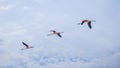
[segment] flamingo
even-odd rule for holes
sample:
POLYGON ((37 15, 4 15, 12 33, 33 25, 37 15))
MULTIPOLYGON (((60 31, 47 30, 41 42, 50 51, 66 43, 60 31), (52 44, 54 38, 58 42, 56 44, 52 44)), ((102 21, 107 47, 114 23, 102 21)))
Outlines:
POLYGON ((62 38, 62 37, 61 33, 64 33, 62 32, 56 32, 55 30, 51 30, 49 31, 54 33, 48 34, 48 36, 53 35, 57 35, 62 38))
POLYGON ((34 47, 30 46, 24 42, 22 42, 23 46, 24 44, 26 48, 25 48, 21 50, 32 48, 34 47))
POLYGON ((77 24, 80 25, 78 24, 84 25, 82 24, 87 23, 88 27, 91 29, 92 29, 91 22, 95 22, 95 20, 82 20, 82 22, 77 24))

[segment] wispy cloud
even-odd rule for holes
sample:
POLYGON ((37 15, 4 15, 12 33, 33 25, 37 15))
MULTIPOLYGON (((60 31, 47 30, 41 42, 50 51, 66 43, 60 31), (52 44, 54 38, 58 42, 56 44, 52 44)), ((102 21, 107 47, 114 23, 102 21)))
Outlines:
POLYGON ((0 11, 5 11, 10 10, 15 7, 12 5, 8 5, 6 6, 0 6, 0 11))

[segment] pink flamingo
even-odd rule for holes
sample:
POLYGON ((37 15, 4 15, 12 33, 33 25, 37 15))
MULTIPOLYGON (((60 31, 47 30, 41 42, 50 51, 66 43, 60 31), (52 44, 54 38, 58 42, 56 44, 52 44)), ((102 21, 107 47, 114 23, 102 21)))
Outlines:
POLYGON ((95 22, 95 20, 82 20, 82 22, 77 24, 80 25, 78 24, 84 25, 82 24, 87 23, 88 27, 91 29, 92 29, 91 22, 95 22))
POLYGON ((32 48, 34 47, 30 46, 27 44, 23 42, 22 41, 23 46, 24 44, 26 48, 25 48, 21 50, 32 48))
POLYGON ((62 37, 61 33, 64 33, 62 32, 56 32, 55 30, 51 30, 49 31, 54 33, 48 34, 48 36, 53 35, 57 35, 62 38, 62 37))

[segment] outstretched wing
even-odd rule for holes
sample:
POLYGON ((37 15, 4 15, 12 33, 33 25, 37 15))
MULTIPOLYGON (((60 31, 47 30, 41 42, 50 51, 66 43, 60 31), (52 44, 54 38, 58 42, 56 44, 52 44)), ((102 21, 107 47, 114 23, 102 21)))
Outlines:
POLYGON ((35 48, 31 46, 32 47, 27 48, 23 48, 20 50, 27 50, 25 49, 35 48))
POLYGON ((57 35, 62 38, 61 34, 59 32, 57 35))
POLYGON ((92 27, 91 24, 91 20, 89 23, 88 21, 88 26, 91 30, 92 27))
POLYGON ((53 33, 52 33, 50 34, 46 35, 49 36, 53 35, 53 33))
POLYGON ((88 20, 84 20, 81 22, 81 26, 82 25, 88 20))
POLYGON ((27 47, 25 48, 29 48, 29 44, 28 46, 27 44, 23 42, 21 43, 27 47))

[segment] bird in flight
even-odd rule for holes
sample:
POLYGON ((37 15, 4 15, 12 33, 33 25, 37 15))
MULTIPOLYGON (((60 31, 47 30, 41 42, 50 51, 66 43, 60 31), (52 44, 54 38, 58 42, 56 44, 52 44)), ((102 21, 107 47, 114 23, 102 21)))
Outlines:
POLYGON ((22 42, 23 46, 24 44, 26 48, 24 48, 21 50, 32 48, 34 47, 30 46, 24 42, 22 42))
POLYGON ((48 34, 48 36, 55 35, 57 35, 62 38, 62 37, 61 33, 64 33, 62 32, 56 32, 55 30, 51 30, 49 31, 54 33, 48 34))
POLYGON ((91 22, 95 22, 95 20, 82 20, 82 22, 77 24, 80 25, 78 24, 84 25, 82 24, 87 23, 88 27, 91 29, 92 29, 91 22))

